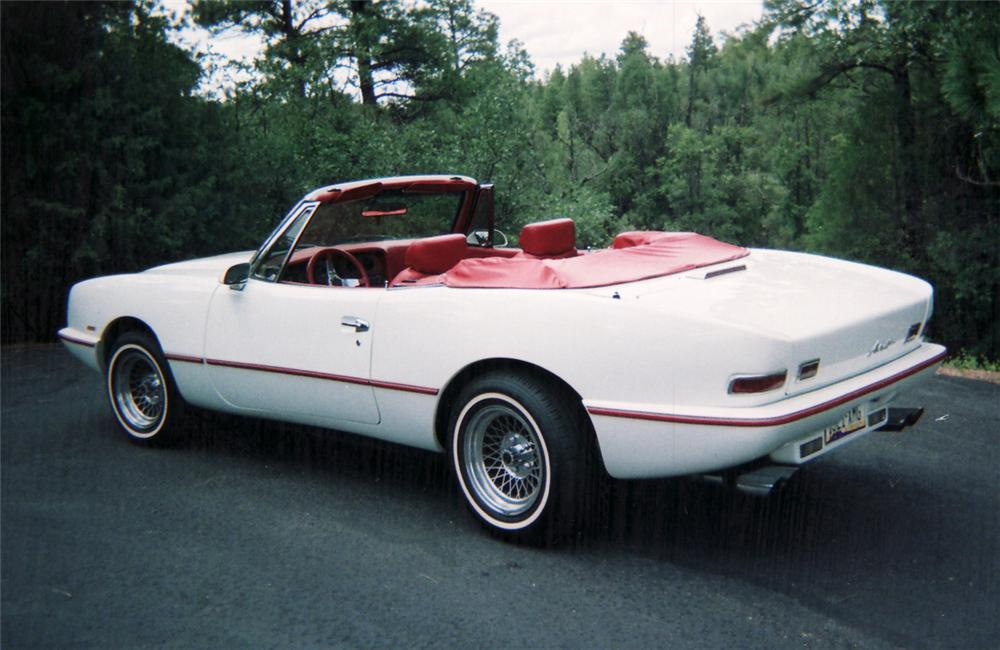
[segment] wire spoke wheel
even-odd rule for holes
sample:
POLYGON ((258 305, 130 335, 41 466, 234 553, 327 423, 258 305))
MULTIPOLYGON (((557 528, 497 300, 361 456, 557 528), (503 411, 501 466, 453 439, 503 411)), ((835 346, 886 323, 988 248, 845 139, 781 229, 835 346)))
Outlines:
POLYGON ((145 334, 131 332, 122 336, 117 342, 108 362, 107 381, 107 391, 113 411, 119 423, 133 441, 152 444, 154 440, 158 443, 170 438, 172 434, 164 435, 164 430, 174 428, 167 422, 175 420, 177 403, 171 376, 156 342, 145 334))
POLYGON ((588 436, 592 435, 577 394, 538 375, 513 373, 498 369, 470 379, 457 395, 449 422, 448 450, 456 478, 470 510, 489 531, 505 539, 530 544, 554 544, 575 531, 584 513, 582 501, 591 475, 587 447, 588 436))
POLYGON ((165 384, 159 369, 150 357, 138 349, 126 349, 116 360, 113 373, 113 396, 119 413, 133 428, 142 430, 154 428, 163 415, 166 398, 165 384))
POLYGON ((464 468, 472 489, 488 508, 503 516, 516 517, 531 509, 538 499, 546 479, 541 447, 537 431, 518 411, 505 403, 492 403, 476 411, 468 421, 463 447, 464 468))

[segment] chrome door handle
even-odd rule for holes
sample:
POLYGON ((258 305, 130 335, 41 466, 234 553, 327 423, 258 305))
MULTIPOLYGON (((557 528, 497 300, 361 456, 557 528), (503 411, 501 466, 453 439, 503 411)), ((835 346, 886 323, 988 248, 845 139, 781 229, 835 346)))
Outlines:
POLYGON ((343 316, 341 319, 341 325, 354 328, 356 332, 364 332, 370 330, 370 323, 363 319, 351 316, 343 316))

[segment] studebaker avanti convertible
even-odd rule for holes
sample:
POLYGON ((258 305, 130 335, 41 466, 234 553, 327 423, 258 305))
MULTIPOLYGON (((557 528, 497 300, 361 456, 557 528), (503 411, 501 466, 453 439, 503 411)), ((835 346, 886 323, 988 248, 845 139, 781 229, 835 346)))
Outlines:
POLYGON ((707 475, 723 478, 751 491, 768 489, 799 466, 873 430, 911 425, 920 411, 890 406, 902 390, 933 373, 946 351, 922 338, 932 309, 932 288, 922 280, 900 273, 819 256, 739 247, 694 233, 624 232, 605 250, 579 251, 571 219, 553 219, 523 226, 515 249, 493 225, 493 187, 467 177, 434 175, 356 181, 320 188, 303 197, 256 250, 160 266, 143 272, 88 280, 71 288, 67 325, 58 335, 74 355, 104 374, 111 410, 123 430, 136 443, 161 442, 184 431, 180 415, 187 405, 346 431, 446 453, 471 511, 489 528, 510 538, 553 539, 577 527, 592 471, 623 478, 707 475))

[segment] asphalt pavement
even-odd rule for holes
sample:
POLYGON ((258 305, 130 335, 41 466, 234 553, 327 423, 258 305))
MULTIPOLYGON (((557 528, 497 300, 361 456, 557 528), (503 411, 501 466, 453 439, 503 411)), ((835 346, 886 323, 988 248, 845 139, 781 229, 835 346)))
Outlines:
POLYGON ((194 420, 189 441, 169 449, 138 448, 117 430, 103 396, 101 378, 56 346, 4 347, 0 361, 0 642, 3 648, 301 648, 324 647, 731 648, 1000 648, 1000 385, 942 376, 911 392, 907 404, 926 406, 923 421, 905 433, 875 433, 805 466, 783 491, 761 500, 689 480, 618 482, 602 491, 596 523, 563 547, 537 550, 492 539, 467 513, 443 456, 337 433, 237 418, 207 417, 194 420))

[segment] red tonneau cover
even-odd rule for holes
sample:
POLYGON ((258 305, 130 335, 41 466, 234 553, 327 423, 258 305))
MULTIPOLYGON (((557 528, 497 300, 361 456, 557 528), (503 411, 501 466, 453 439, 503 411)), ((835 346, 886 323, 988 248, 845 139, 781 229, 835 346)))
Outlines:
POLYGON ((438 283, 457 288, 508 288, 531 289, 584 288, 613 285, 672 274, 740 258, 750 254, 747 249, 694 233, 630 232, 617 235, 613 248, 563 259, 541 259, 492 257, 462 260, 444 274, 424 279, 420 284, 438 283))

